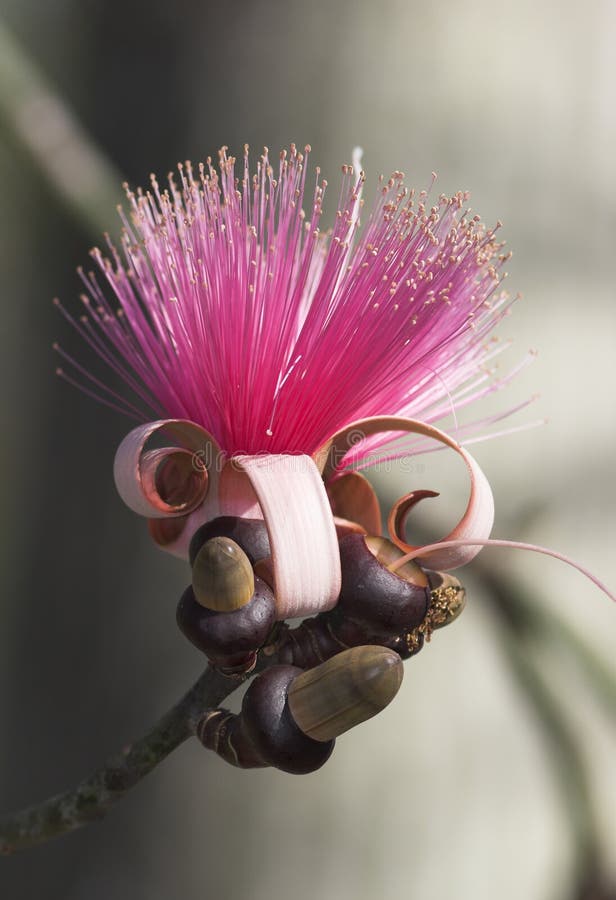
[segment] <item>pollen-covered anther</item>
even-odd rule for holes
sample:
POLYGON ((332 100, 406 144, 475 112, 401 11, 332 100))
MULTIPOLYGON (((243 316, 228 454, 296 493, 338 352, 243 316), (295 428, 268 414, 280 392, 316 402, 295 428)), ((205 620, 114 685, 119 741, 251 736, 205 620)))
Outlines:
POLYGON ((415 652, 426 642, 430 641, 433 631, 449 625, 459 617, 466 605, 466 591, 458 579, 448 573, 428 572, 430 595, 428 607, 424 620, 416 627, 406 632, 404 637, 408 650, 411 654, 415 652))

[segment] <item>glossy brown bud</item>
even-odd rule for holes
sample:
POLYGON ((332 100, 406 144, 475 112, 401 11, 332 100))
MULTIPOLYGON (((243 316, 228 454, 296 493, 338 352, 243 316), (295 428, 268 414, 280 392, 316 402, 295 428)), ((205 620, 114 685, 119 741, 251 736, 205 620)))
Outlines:
POLYGON ((397 694, 403 675, 403 667, 401 657, 392 650, 379 646, 358 646, 340 653, 320 665, 299 674, 289 686, 288 705, 295 722, 304 733, 318 741, 331 740, 382 711, 397 694))
POLYGON ((183 633, 195 646, 206 654, 213 664, 225 669, 247 669, 254 661, 255 653, 266 641, 274 625, 276 617, 275 599, 271 590, 260 578, 255 578, 255 590, 248 604, 232 612, 218 612, 207 609, 199 604, 195 598, 192 586, 188 587, 180 599, 177 610, 177 623, 183 633))
MULTIPOLYGON (((379 535, 366 535, 365 540, 366 544, 378 561, 388 569, 399 561, 405 553, 388 539, 379 535)), ((415 561, 409 561, 395 569, 395 573, 406 581, 424 587, 428 585, 428 575, 415 561)))
POLYGON ((394 573, 387 568, 404 554, 385 538, 352 534, 342 539, 339 544, 341 561, 342 580, 341 593, 335 612, 338 617, 342 616, 363 626, 367 635, 377 636, 398 634, 416 627, 422 622, 426 614, 429 598, 428 578, 416 563, 408 563, 394 573))
POLYGON ((189 550, 189 559, 192 566, 199 551, 206 541, 214 537, 226 537, 235 541, 246 554, 252 564, 270 554, 269 540, 266 525, 262 519, 252 519, 233 516, 220 516, 204 524, 196 531, 191 540, 189 550))
POLYGON ((304 774, 317 770, 327 761, 334 748, 334 740, 316 741, 305 734, 296 724, 288 706, 288 691, 290 683, 303 671, 293 666, 276 666, 267 670, 253 680, 244 697, 242 705, 242 729, 257 753, 267 764, 292 774, 304 774))
POLYGON ((249 602, 254 592, 254 573, 250 562, 246 554, 236 542, 226 537, 214 537, 205 542, 198 552, 193 563, 192 582, 195 598, 203 606, 210 610, 222 612, 231 612, 241 608, 249 602))

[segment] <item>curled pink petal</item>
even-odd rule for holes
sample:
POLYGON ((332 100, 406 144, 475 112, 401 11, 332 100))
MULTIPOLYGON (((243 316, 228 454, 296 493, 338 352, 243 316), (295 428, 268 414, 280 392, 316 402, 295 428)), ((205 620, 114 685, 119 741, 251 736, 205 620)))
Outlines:
POLYGON ((396 541, 404 542, 406 520, 410 510, 424 499, 433 498, 439 496, 438 492, 427 490, 416 490, 398 499, 391 509, 388 518, 388 532, 396 537, 396 541))
POLYGON ((373 417, 357 421, 338 432, 318 450, 314 457, 326 480, 337 470, 344 466, 345 456, 367 438, 382 432, 396 432, 415 433, 438 441, 456 451, 463 459, 469 472, 471 485, 470 496, 464 515, 452 531, 435 547, 429 550, 407 544, 397 533, 391 533, 391 539, 406 552, 416 552, 416 557, 421 564, 433 569, 445 571, 459 567, 471 561, 480 550, 480 545, 472 542, 474 538, 481 542, 489 537, 494 519, 494 502, 489 482, 474 458, 449 435, 429 424, 401 417, 373 417), (443 547, 443 543, 458 540, 462 542, 443 547))
MULTIPOLYGON (((114 463, 114 477, 117 489, 124 502, 134 511, 149 518, 160 518, 172 516, 184 516, 203 504, 210 485, 216 488, 218 462, 221 457, 220 449, 212 437, 201 427, 187 420, 159 420, 134 428, 122 441, 117 451, 114 463), (173 437, 180 446, 145 451, 147 441, 159 432, 163 432, 173 437)), ((216 496, 218 489, 214 489, 211 495, 216 496)))
POLYGON ((319 471, 311 458, 305 455, 267 454, 252 456, 238 456, 233 458, 230 470, 238 469, 240 476, 246 476, 258 499, 269 536, 274 576, 274 586, 278 619, 310 615, 333 608, 337 601, 341 585, 340 560, 333 516, 325 489, 319 471))
POLYGON ((240 516, 248 518, 264 518, 259 502, 248 475, 236 463, 236 458, 231 458, 224 467, 220 475, 219 486, 219 503, 222 515, 240 516))

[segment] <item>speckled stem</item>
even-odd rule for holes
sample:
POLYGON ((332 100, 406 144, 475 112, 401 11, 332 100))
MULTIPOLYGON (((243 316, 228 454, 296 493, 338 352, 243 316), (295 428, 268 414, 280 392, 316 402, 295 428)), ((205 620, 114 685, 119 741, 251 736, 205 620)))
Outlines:
MULTIPOLYGON (((103 766, 72 789, 10 815, 0 820, 0 853, 7 855, 17 850, 24 849, 60 836, 101 818, 134 786, 188 738, 194 734, 197 721, 207 708, 217 706, 247 679, 250 675, 225 676, 209 666, 187 694, 159 720, 150 731, 107 760, 103 766)), ((261 661, 259 666, 251 674, 276 662, 276 658, 270 657, 261 661)))

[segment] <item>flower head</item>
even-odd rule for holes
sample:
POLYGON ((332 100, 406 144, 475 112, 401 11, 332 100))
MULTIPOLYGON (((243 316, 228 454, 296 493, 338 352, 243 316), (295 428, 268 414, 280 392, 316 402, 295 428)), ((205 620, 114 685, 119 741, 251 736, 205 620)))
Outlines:
POLYGON ((428 192, 407 189, 400 171, 379 182, 377 197, 361 229, 363 175, 358 166, 344 166, 338 207, 331 231, 320 230, 326 185, 317 169, 315 187, 307 187, 309 146, 302 155, 293 145, 273 165, 265 150, 251 175, 247 148, 241 166, 222 148, 217 172, 209 159, 196 173, 188 162, 162 191, 153 176, 150 192, 127 190, 131 217, 120 211, 124 225, 120 251, 109 242, 109 257, 96 248, 91 253, 101 273, 83 274, 85 315, 75 325, 93 349, 127 384, 133 399, 119 397, 78 366, 84 388, 132 416, 189 419, 212 434, 226 453, 313 453, 333 434, 354 420, 377 415, 403 415, 432 423, 503 383, 490 381, 485 364, 499 349, 485 339, 508 308, 508 298, 500 290, 502 264, 507 257, 494 229, 488 229, 466 208, 467 194, 428 199, 428 192))
MULTIPOLYGON (((485 364, 498 350, 486 339, 510 303, 500 288, 504 246, 466 206, 466 193, 428 200, 429 191, 409 191, 400 172, 381 182, 364 226, 360 227, 364 175, 357 162, 345 167, 334 226, 324 233, 320 227, 326 181, 306 189, 308 146, 303 155, 293 146, 281 154, 275 171, 265 150, 251 176, 247 147, 240 173, 223 147, 217 172, 209 160, 195 172, 188 162, 162 192, 154 176, 150 192, 127 190, 132 216, 120 212, 124 225, 120 251, 110 241, 108 258, 97 249, 91 252, 108 287, 104 290, 97 275, 83 273, 85 313, 78 322, 65 313, 99 357, 125 381, 134 399, 122 397, 57 348, 81 375, 83 390, 144 422, 124 439, 116 455, 115 476, 119 492, 130 507, 151 519, 176 519, 172 524, 149 526, 156 542, 183 557, 197 528, 221 515, 262 517, 267 527, 278 619, 332 609, 341 595, 341 565, 337 528, 350 526, 377 535, 381 532, 379 506, 369 484, 358 472, 343 472, 400 433, 439 442, 461 454, 471 478, 470 498, 462 519, 441 542, 421 548, 406 543, 405 522, 408 512, 432 491, 412 491, 393 505, 387 526, 392 540, 407 556, 433 569, 453 569, 467 562, 489 541, 495 511, 490 485, 468 450, 432 423, 510 380, 491 381, 485 364), (180 448, 145 449, 148 438, 160 431, 176 438, 180 448), (195 467, 195 452, 210 461, 195 467)), ((456 428, 458 439, 486 421, 456 428)))
POLYGON ((430 191, 409 190, 400 171, 379 182, 376 198, 361 228, 364 178, 358 159, 342 168, 342 183, 333 228, 321 231, 325 187, 317 168, 315 187, 307 187, 307 155, 292 145, 273 167, 266 149, 251 174, 247 147, 240 170, 223 147, 217 171, 209 160, 196 171, 187 162, 162 191, 153 176, 150 191, 127 191, 131 216, 119 211, 124 225, 120 251, 108 240, 109 256, 92 250, 100 275, 82 273, 85 313, 78 322, 65 313, 96 353, 129 386, 131 398, 120 396, 59 349, 80 375, 82 389, 143 422, 122 443, 115 458, 116 485, 129 507, 150 518, 176 518, 176 524, 151 526, 152 537, 172 552, 185 556, 196 527, 220 514, 263 516, 268 529, 279 618, 333 608, 339 596, 341 573, 335 519, 350 519, 366 531, 381 533, 380 514, 372 489, 358 473, 349 473, 340 489, 340 471, 362 462, 396 434, 440 442, 463 456, 471 479, 471 494, 464 517, 426 561, 404 536, 408 510, 431 492, 412 492, 394 505, 388 525, 393 542, 435 568, 455 568, 472 558, 491 530, 494 510, 489 483, 468 451, 432 424, 509 380, 491 381, 485 363, 500 350, 486 339, 510 303, 500 288, 504 245, 468 210, 466 193, 429 199, 430 191), (177 438, 181 448, 146 449, 147 439, 160 430, 177 438), (210 463, 195 472, 194 451, 210 453, 210 463))

